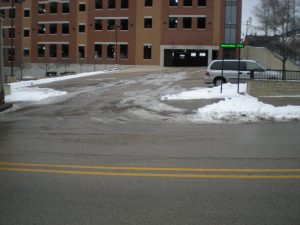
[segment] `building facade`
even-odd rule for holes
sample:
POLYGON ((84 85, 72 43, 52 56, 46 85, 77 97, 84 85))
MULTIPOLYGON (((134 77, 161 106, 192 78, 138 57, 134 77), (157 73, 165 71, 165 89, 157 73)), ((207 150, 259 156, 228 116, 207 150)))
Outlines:
MULTIPOLYGON (((241 15, 241 0, 24 0, 0 0, 0 13, 4 19, 3 29, 4 43, 3 57, 5 65, 19 66, 24 63, 93 64, 115 64, 177 66, 205 66, 212 60, 220 57, 220 51, 219 44, 224 42, 237 43, 240 39, 241 15)), ((226 52, 227 57, 234 57, 234 52, 226 52)))

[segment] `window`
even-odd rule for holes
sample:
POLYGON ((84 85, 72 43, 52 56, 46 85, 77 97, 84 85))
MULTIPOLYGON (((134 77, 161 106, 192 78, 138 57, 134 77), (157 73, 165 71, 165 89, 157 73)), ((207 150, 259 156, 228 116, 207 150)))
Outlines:
POLYGON ((200 29, 205 29, 206 27, 206 18, 204 17, 199 17, 197 21, 197 28, 200 29))
POLYGON ((57 24, 49 24, 49 33, 52 34, 57 34, 57 24))
POLYGON ((120 45, 120 58, 123 59, 128 59, 128 45, 127 44, 125 45, 121 44, 123 45, 120 45))
POLYGON ((8 48, 8 54, 9 58, 8 56, 8 61, 15 61, 15 50, 10 48, 9 50, 8 48))
POLYGON ((38 3, 38 14, 41 14, 39 15, 44 14, 46 13, 46 7, 44 3, 40 3, 39 5, 38 3))
POLYGON ((23 36, 26 37, 30 37, 30 29, 26 28, 28 29, 24 29, 23 32, 23 36))
POLYGON ((78 46, 78 54, 79 58, 85 58, 85 46, 78 46))
POLYGON ((114 58, 115 52, 115 46, 111 44, 109 45, 107 45, 107 58, 114 58))
POLYGON ((9 18, 15 18, 15 8, 11 9, 9 9, 9 18))
POLYGON ((86 10, 86 4, 84 3, 80 3, 79 6, 79 11, 81 12, 85 12, 86 10))
POLYGON ((107 0, 108 2, 108 9, 115 9, 116 4, 115 6, 115 0, 107 0))
POLYGON ((80 33, 84 33, 85 31, 85 24, 79 24, 78 29, 78 30, 80 33))
POLYGON ((5 18, 5 10, 4 9, 0 9, 0 16, 3 18, 5 18))
POLYGON ((169 17, 169 28, 175 29, 176 27, 177 29, 177 25, 178 21, 177 17, 169 17))
POLYGON ((128 0, 121 0, 121 8, 124 9, 128 9, 129 5, 128 0))
POLYGON ((114 30, 115 28, 115 19, 108 19, 107 22, 107 30, 114 30))
POLYGON ((50 57, 53 58, 57 57, 57 45, 55 44, 50 44, 49 47, 50 53, 50 57))
POLYGON ((192 27, 192 18, 190 17, 183 17, 183 28, 186 29, 191 29, 192 27))
POLYGON ((94 47, 95 54, 95 58, 101 58, 102 56, 102 45, 100 44, 95 44, 94 47))
POLYGON ((53 14, 57 13, 57 2, 50 2, 50 13, 53 14))
POLYGON ((144 45, 144 59, 151 59, 152 57, 152 46, 150 45, 144 45))
POLYGON ((178 0, 169 0, 169 6, 178 6, 178 0))
POLYGON ((192 6, 192 0, 184 0, 183 2, 183 6, 192 6))
POLYGON ((24 9, 24 17, 30 17, 30 9, 24 9))
POLYGON ((102 9, 103 8, 103 4, 102 0, 95 0, 95 9, 102 9))
POLYGON ((152 18, 144 18, 144 28, 152 28, 152 18))
POLYGON ((145 5, 144 3, 145 7, 152 7, 153 5, 153 0, 145 0, 145 5))
POLYGON ((124 30, 122 31, 127 30, 128 30, 128 19, 121 19, 120 22, 120 30, 124 30))
POLYGON ((95 19, 95 30, 102 30, 102 19, 95 19))
POLYGON ((15 28, 10 28, 8 29, 9 31, 9 38, 15 38, 15 28))
POLYGON ((69 24, 67 23, 63 23, 62 26, 62 34, 69 34, 69 24))
POLYGON ((29 57, 30 55, 30 50, 28 48, 24 48, 23 51, 23 56, 25 57, 29 57))
POLYGON ((45 24, 38 24, 38 34, 45 34, 46 30, 46 28, 45 24))
POLYGON ((38 57, 44 57, 45 55, 45 45, 43 44, 38 44, 38 57))
POLYGON ((61 47, 61 57, 64 58, 68 58, 69 56, 69 45, 67 44, 62 44, 61 47))
POLYGON ((198 6, 202 7, 206 6, 206 0, 198 0, 198 6))
POLYGON ((70 12, 70 8, 69 3, 62 3, 62 13, 69 13, 70 12))

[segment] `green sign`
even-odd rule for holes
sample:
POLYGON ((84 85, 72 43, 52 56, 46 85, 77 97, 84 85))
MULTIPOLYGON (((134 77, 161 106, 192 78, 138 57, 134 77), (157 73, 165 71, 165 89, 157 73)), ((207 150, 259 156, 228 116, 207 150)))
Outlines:
POLYGON ((219 45, 221 46, 219 47, 224 48, 244 48, 244 44, 240 43, 236 44, 230 44, 224 43, 219 45))

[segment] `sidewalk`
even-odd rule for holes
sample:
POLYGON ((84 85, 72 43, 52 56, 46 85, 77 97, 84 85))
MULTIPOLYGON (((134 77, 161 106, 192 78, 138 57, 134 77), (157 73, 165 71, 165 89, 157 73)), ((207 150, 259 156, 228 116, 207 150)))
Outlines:
POLYGON ((298 97, 259 97, 258 99, 262 102, 268 104, 270 104, 276 106, 282 106, 293 105, 300 106, 300 96, 298 97))

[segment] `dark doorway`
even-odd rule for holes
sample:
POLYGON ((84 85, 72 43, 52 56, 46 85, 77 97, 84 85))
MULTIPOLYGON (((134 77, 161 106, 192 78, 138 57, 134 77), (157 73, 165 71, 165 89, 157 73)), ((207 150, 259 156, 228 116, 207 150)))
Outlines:
POLYGON ((175 49, 177 50, 169 49, 165 49, 164 52, 164 66, 169 67, 204 67, 208 65, 208 50, 203 50, 183 49, 175 49))

